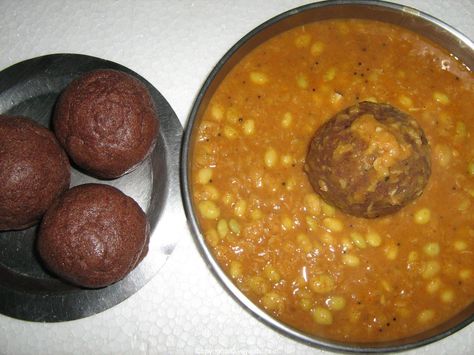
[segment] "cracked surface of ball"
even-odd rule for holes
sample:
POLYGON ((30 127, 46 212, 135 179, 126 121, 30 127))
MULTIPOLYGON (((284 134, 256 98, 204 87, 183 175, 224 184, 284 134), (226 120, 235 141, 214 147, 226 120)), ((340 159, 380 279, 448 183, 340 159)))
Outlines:
POLYGON ((88 72, 70 83, 63 92, 58 100, 53 119, 54 129, 59 141, 74 162, 89 173, 99 178, 110 179, 119 177, 131 171, 150 154, 156 142, 158 127, 158 119, 154 103, 145 85, 131 75, 115 70, 105 69, 88 72))
POLYGON ((70 179, 70 166, 68 158, 51 131, 29 118, 17 116, 0 115, 0 230, 21 230, 36 224, 54 200, 69 187, 70 179))
POLYGON ((373 218, 393 213, 421 195, 431 173, 430 147, 422 129, 412 117, 390 105, 368 102, 361 102, 342 111, 324 123, 317 131, 310 145, 305 164, 305 169, 313 189, 327 201, 347 213, 358 217, 373 218))
POLYGON ((37 242, 37 247, 41 258, 49 270, 61 278, 73 284, 88 288, 98 288, 112 284, 122 279, 136 267, 148 252, 150 229, 146 215, 137 203, 119 190, 108 185, 98 184, 84 184, 72 188, 65 193, 51 207, 45 215, 41 224, 37 242))

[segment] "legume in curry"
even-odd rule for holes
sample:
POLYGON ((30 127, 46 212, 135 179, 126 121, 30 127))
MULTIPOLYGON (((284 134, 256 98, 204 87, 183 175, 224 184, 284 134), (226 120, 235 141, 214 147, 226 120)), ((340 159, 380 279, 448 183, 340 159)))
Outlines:
POLYGON ((201 230, 216 259, 232 280, 252 301, 281 321, 309 333, 338 340, 366 342, 396 339, 416 334, 450 318, 474 301, 474 109, 474 75, 446 51, 414 33, 392 25, 364 20, 330 20, 298 27, 274 37, 252 51, 229 73, 215 93, 194 133, 192 164, 192 195, 201 230), (317 128, 340 110, 363 100, 388 103, 413 116, 424 130, 431 146, 432 175, 422 196, 395 214, 371 220, 346 215, 326 203, 313 191, 303 170, 308 145, 317 128))

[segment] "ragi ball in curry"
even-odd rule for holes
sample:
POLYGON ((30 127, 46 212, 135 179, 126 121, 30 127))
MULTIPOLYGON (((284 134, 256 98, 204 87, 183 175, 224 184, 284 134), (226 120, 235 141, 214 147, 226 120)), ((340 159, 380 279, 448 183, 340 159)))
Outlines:
POLYGON ((393 213, 421 195, 431 173, 430 149, 424 132, 414 119, 390 105, 367 102, 361 102, 337 114, 319 128, 311 142, 306 160, 305 169, 313 189, 326 200, 348 214, 360 217, 373 218, 393 213))
POLYGON ((72 188, 65 193, 48 210, 42 221, 38 235, 37 246, 39 253, 47 268, 63 279, 79 286, 90 288, 98 288, 112 284, 122 279, 137 266, 147 253, 150 231, 149 223, 146 215, 137 203, 119 190, 111 186, 100 184, 84 184, 72 188))
POLYGON ((110 179, 119 177, 131 171, 149 155, 155 145, 158 127, 158 120, 155 106, 147 89, 139 80, 123 72, 107 69, 89 72, 70 83, 61 95, 56 107, 53 119, 54 129, 59 141, 74 162, 89 173, 99 178, 110 179))
POLYGON ((69 187, 70 179, 70 166, 67 156, 57 141, 53 133, 28 117, 0 115, 0 230, 18 230, 27 228, 37 223, 54 200, 69 187))

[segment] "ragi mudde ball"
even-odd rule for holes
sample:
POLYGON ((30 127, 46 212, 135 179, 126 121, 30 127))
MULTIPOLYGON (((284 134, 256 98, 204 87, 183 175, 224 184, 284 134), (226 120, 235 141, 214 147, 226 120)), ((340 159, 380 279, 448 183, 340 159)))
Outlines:
POLYGON ((422 129, 412 117, 390 105, 368 102, 361 102, 342 111, 324 123, 317 131, 310 144, 305 164, 305 170, 313 188, 323 199, 337 207, 344 212, 358 217, 373 218, 393 213, 421 195, 431 173, 430 147, 422 129))
POLYGON ((48 269, 61 278, 75 285, 90 288, 98 288, 107 286, 121 280, 137 266, 147 253, 150 231, 148 220, 146 215, 137 203, 133 199, 114 187, 101 184, 85 184, 71 188, 58 199, 45 214, 38 233, 37 248, 41 258, 48 269))
POLYGON ((105 69, 88 72, 70 83, 60 96, 55 109, 53 120, 54 130, 59 141, 75 164, 96 177, 104 179, 110 179, 119 177, 131 171, 149 155, 155 145, 159 123, 154 103, 145 85, 137 79, 130 75, 116 70, 105 69))
POLYGON ((30 118, 19 116, 0 115, 0 230, 19 230, 27 228, 37 223, 55 199, 70 186, 70 165, 66 154, 57 141, 53 133, 30 118))

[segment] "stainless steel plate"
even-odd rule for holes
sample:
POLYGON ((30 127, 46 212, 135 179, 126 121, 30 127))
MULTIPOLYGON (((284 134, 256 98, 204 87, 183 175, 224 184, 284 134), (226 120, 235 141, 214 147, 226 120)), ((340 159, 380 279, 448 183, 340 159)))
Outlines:
POLYGON ((76 169, 72 169, 71 186, 92 182, 99 182, 115 186, 136 200, 149 217, 151 229, 149 253, 137 268, 122 281, 102 289, 85 289, 72 286, 50 275, 42 266, 35 250, 36 226, 23 231, 0 232, 0 313, 23 320, 54 322, 83 318, 103 311, 119 303, 135 293, 151 279, 165 263, 178 241, 178 236, 183 235, 186 226, 180 198, 178 161, 182 128, 176 115, 163 96, 147 81, 127 68, 112 62, 84 55, 68 54, 56 54, 31 59, 14 65, 0 72, 0 113, 27 116, 48 127, 55 103, 61 91, 75 78, 88 71, 106 68, 120 70, 134 76, 147 86, 157 108, 160 124, 159 136, 153 153, 135 171, 118 179, 102 181, 91 177, 76 169))

